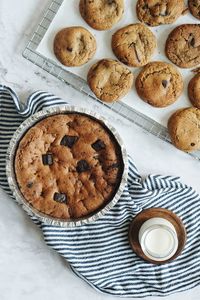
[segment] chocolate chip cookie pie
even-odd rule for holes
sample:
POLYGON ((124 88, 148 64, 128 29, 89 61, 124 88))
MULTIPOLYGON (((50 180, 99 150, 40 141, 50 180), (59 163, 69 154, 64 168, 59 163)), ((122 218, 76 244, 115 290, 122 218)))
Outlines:
POLYGON ((79 113, 70 113, 66 114, 59 114, 47 117, 41 120, 28 130, 22 138, 18 146, 15 158, 15 169, 16 179, 20 190, 25 199, 37 210, 51 217, 62 219, 77 219, 95 212, 105 206, 114 196, 120 184, 124 166, 120 146, 111 132, 99 121, 87 115, 79 113))

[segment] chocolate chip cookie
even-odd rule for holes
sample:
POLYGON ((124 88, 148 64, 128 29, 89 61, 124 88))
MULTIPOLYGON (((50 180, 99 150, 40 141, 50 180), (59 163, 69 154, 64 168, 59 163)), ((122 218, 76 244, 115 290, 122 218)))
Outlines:
POLYGON ((176 21, 176 20, 182 13, 184 9, 184 0, 175 0, 177 1, 171 0, 154 0, 156 1, 148 0, 138 0, 137 2, 136 9, 138 18, 140 21, 145 23, 150 26, 156 26, 164 24, 170 24, 176 21))
POLYGON ((200 149, 200 110, 196 108, 184 108, 186 109, 181 109, 174 113, 170 118, 168 122, 168 128, 169 132, 172 142, 178 149, 189 152, 193 151, 198 150, 200 149))
POLYGON ((188 6, 190 11, 195 18, 200 19, 200 0, 189 0, 188 2, 188 6))
POLYGON ((63 29, 56 34, 54 41, 54 52, 57 58, 63 65, 68 66, 79 66, 84 64, 88 62, 92 58, 95 53, 96 49, 96 41, 93 35, 89 31, 82 27, 69 27, 63 29))
POLYGON ((138 94, 144 101, 153 106, 158 107, 165 107, 175 102, 181 94, 183 90, 183 80, 181 75, 176 68, 172 65, 164 62, 156 61, 157 62, 152 62, 146 65, 140 73, 136 79, 136 89, 138 94))
POLYGON ((88 78, 87 76, 88 83, 91 89, 98 98, 106 102, 112 102, 118 100, 122 97, 128 93, 132 86, 133 82, 133 75, 131 71, 123 65, 115 60, 107 59, 102 59, 91 67, 88 73, 88 78))
POLYGON ((180 67, 185 68, 190 68, 196 66, 200 63, 200 24, 185 24, 177 27, 170 33, 166 43, 165 51, 168 58, 175 64, 180 67))
POLYGON ((156 38, 152 32, 148 28, 148 27, 143 24, 132 24, 118 30, 112 37, 112 48, 114 53, 119 60, 128 66, 137 67, 143 66, 147 64, 150 60, 155 50, 157 44, 156 42, 156 38))
POLYGON ((113 198, 120 183, 124 165, 120 146, 111 132, 99 121, 87 115, 79 113, 68 113, 64 114, 59 114, 47 117, 37 123, 27 131, 21 140, 16 151, 15 164, 15 172, 18 185, 20 190, 26 201, 39 211, 54 218, 69 219, 76 219, 90 214, 103 207, 113 198))
POLYGON ((81 15, 86 22, 93 28, 97 30, 106 30, 112 28, 114 24, 115 24, 122 18, 124 11, 124 1, 122 0, 80 0, 79 6, 80 12, 81 15))
POLYGON ((188 92, 189 98, 191 102, 195 107, 200 109, 200 73, 198 74, 196 74, 195 77, 192 78, 189 83, 188 88, 188 92))

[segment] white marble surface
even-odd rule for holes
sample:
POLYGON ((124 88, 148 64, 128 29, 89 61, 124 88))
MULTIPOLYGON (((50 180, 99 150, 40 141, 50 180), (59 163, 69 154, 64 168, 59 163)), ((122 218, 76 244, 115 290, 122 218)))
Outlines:
MULTIPOLYGON (((44 244, 41 232, 29 219, 26 215, 4 192, 0 190, 0 209, 1 213, 0 222, 0 300, 32 300, 77 299, 87 300, 94 299, 100 300, 117 298, 100 294, 74 275, 69 269, 66 262, 44 244)), ((66 99, 71 103, 92 108, 93 104, 77 92, 22 58, 21 53, 42 12, 47 5, 48 0, 0 0, 0 82, 10 86, 16 91, 23 101, 32 92, 39 89, 50 91, 66 99)), ((200 164, 193 159, 169 145, 147 134, 137 127, 122 119, 114 114, 106 116, 120 133, 129 152, 133 157, 140 172, 144 176, 150 173, 169 174, 181 176, 182 180, 191 185, 200 192, 199 178, 200 164)), ((168 300, 195 300, 200 299, 200 286, 192 290, 165 298, 168 300)), ((155 300, 160 298, 150 298, 155 300)))

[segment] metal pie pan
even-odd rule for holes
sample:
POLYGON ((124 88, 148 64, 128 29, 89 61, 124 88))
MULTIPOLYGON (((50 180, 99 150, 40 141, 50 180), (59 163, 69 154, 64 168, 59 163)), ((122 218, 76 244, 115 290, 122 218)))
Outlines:
POLYGON ((12 192, 17 201, 30 216, 34 216, 40 221, 48 225, 51 225, 65 227, 72 227, 79 226, 93 222, 105 215, 117 202, 123 192, 125 185, 127 181, 128 169, 128 159, 126 149, 121 138, 115 128, 108 123, 107 120, 98 114, 88 110, 88 109, 73 106, 65 105, 55 106, 38 112, 34 114, 25 120, 19 127, 15 132, 10 142, 7 153, 6 160, 6 172, 9 185, 12 192), (66 114, 68 113, 77 113, 84 114, 91 118, 94 118, 110 131, 119 145, 121 149, 121 153, 123 164, 123 169, 119 186, 114 196, 110 201, 106 203, 104 207, 100 209, 89 215, 76 219, 60 219, 52 217, 41 212, 34 208, 23 196, 18 186, 15 174, 14 166, 15 156, 16 151, 18 147, 20 141, 26 132, 38 122, 47 117, 59 114, 66 114))

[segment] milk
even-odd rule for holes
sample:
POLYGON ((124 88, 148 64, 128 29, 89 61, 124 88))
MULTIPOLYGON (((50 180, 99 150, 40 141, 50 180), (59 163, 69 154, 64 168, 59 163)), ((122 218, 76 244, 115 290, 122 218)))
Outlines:
POLYGON ((178 240, 176 231, 173 225, 167 220, 163 218, 152 218, 143 223, 140 229, 139 234, 139 241, 142 249, 145 255, 149 258, 154 260, 161 261, 166 260, 170 258, 176 253, 178 246, 178 240))

